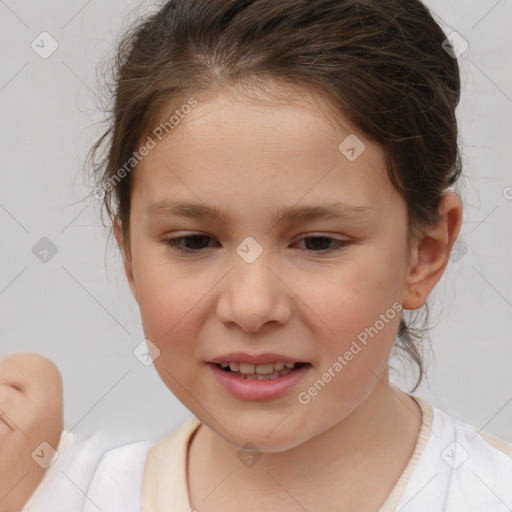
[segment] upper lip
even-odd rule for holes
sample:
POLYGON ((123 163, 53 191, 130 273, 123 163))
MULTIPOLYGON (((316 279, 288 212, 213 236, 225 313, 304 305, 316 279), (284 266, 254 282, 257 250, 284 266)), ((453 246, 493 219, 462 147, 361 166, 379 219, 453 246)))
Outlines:
POLYGON ((235 362, 239 363, 243 362, 257 365, 260 364, 266 364, 278 362, 305 362, 298 359, 275 353, 265 353, 253 355, 242 352, 232 352, 214 358, 209 362, 217 364, 224 362, 235 362))

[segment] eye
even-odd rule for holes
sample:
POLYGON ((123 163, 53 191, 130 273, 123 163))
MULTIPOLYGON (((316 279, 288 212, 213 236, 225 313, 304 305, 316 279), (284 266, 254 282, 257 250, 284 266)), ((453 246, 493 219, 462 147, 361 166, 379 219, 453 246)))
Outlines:
POLYGON ((173 237, 168 238, 161 240, 162 243, 170 247, 177 252, 181 253, 185 253, 198 252, 205 248, 205 241, 212 240, 212 238, 206 235, 199 234, 197 235, 193 235, 173 237), (185 242, 187 246, 189 245, 192 247, 183 247, 180 243, 185 242))
POLYGON ((336 239, 331 237, 325 236, 308 236, 303 238, 299 241, 304 241, 307 250, 314 252, 330 252, 333 250, 340 250, 350 243, 346 240, 336 239), (330 245, 334 243, 334 247, 330 245), (312 241, 312 243, 308 241, 312 241))
MULTIPOLYGON (((176 252, 185 254, 198 253, 208 247, 208 243, 214 238, 201 234, 191 235, 165 238, 160 241, 176 252)), ((313 252, 330 252, 336 250, 340 250, 350 243, 346 240, 337 239, 326 236, 308 236, 303 238, 299 241, 304 241, 306 246, 306 250, 313 252)))

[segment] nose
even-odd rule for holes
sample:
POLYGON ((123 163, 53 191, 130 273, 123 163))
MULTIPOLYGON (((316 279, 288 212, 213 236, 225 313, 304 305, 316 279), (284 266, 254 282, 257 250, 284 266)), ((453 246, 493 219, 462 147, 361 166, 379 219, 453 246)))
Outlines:
POLYGON ((273 325, 274 327, 287 322, 291 315, 292 294, 285 281, 276 269, 280 267, 266 257, 266 250, 253 263, 247 263, 235 253, 232 268, 222 281, 222 286, 217 308, 217 315, 224 324, 236 324, 246 331, 257 332, 273 325))

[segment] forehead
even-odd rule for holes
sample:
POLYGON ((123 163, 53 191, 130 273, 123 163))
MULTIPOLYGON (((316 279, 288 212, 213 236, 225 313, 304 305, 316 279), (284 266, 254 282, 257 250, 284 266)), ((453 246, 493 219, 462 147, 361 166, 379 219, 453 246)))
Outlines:
MULTIPOLYGON (((301 97, 292 89, 279 92, 287 100, 259 96, 243 97, 223 92, 207 98, 197 97, 197 103, 170 132, 138 165, 134 172, 133 195, 147 204, 175 198, 174 194, 208 203, 250 205, 258 203, 294 204, 302 198, 321 202, 336 198, 350 200, 351 204, 383 202, 393 189, 387 176, 383 149, 379 145, 369 140, 345 120, 340 125, 329 114, 329 106, 322 98, 312 93, 301 97), (353 146, 359 155, 354 159, 347 157, 347 146, 353 146)), ((163 120, 175 111, 176 105, 161 116, 163 120)))
MULTIPOLYGON (((330 138, 334 138, 334 142, 341 136, 355 131, 345 118, 340 116, 327 99, 308 89, 284 84, 276 84, 266 93, 256 90, 248 94, 235 89, 219 91, 198 97, 196 106, 188 113, 182 116, 179 122, 162 144, 183 141, 193 138, 214 141, 224 141, 228 138, 234 142, 228 148, 235 148, 235 141, 246 151, 264 144, 271 151, 286 151, 290 149, 307 154, 307 150, 321 139, 328 145, 330 138), (334 115, 341 118, 335 120, 334 115)), ((171 107, 163 110, 160 121, 164 122, 175 110, 177 106, 174 102, 171 107)))

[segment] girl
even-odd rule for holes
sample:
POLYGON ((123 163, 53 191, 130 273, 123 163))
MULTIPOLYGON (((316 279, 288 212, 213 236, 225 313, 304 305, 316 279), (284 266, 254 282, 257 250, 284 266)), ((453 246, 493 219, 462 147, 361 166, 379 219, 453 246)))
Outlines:
MULTIPOLYGON (((194 415, 159 443, 137 443, 112 450, 75 472, 81 494, 64 488, 32 502, 30 510, 179 511, 296 510, 405 512, 504 511, 512 507, 512 445, 454 420, 422 400, 390 384, 388 359, 395 343, 418 364, 420 381, 424 370, 413 329, 402 312, 420 309, 442 276, 461 225, 462 204, 451 188, 461 173, 455 112, 461 90, 456 56, 444 33, 420 0, 280 0, 174 0, 127 32, 118 49, 113 107, 109 128, 93 148, 93 156, 106 148, 106 158, 98 163, 95 197, 102 197, 123 257, 128 282, 139 306, 149 351, 161 379, 194 415)), ((88 449, 86 444, 47 480, 55 486, 88 449)))

